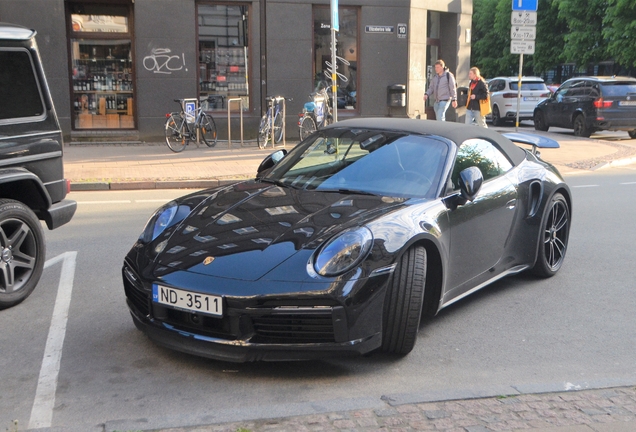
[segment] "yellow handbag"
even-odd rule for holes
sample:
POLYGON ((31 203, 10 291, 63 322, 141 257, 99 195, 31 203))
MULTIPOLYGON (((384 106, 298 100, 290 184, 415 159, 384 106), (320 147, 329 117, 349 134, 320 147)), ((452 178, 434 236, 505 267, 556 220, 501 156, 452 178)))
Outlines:
POLYGON ((489 93, 486 100, 480 100, 480 112, 482 116, 486 116, 492 112, 490 98, 490 97, 489 93))

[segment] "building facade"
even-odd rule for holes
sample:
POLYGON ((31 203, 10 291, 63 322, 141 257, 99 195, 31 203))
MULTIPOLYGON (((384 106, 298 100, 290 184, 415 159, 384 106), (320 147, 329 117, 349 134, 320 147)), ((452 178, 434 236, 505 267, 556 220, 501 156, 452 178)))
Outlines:
MULTIPOLYGON (((238 136, 239 110, 243 111, 245 138, 255 137, 259 119, 266 109, 266 96, 279 95, 294 99, 286 104, 287 136, 298 137, 297 116, 311 93, 322 86, 331 86, 331 13, 329 0, 260 0, 256 1, 162 0, 3 0, 0 4, 0 20, 36 29, 39 47, 66 141, 111 141, 129 140, 148 141, 162 139, 166 113, 180 109, 174 99, 196 98, 216 119, 220 139, 226 138, 229 123, 233 137, 238 136)), ((339 0, 337 41, 338 119, 362 116, 397 116, 424 117, 427 111, 422 97, 435 60, 442 57, 460 82, 466 81, 469 67, 472 0, 339 0), (390 103, 390 94, 397 88, 404 88, 404 103, 390 103)))

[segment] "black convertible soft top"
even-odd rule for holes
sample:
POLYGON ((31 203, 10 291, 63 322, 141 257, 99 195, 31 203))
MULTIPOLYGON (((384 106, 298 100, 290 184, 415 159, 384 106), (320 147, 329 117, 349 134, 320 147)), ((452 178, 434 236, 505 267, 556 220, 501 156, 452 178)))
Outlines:
POLYGON ((458 123, 404 118, 356 118, 337 122, 327 127, 329 129, 342 127, 401 131, 411 133, 435 135, 449 139, 459 146, 468 139, 480 138, 490 141, 506 154, 514 165, 521 163, 525 158, 526 152, 516 145, 512 141, 495 131, 485 128, 458 123))

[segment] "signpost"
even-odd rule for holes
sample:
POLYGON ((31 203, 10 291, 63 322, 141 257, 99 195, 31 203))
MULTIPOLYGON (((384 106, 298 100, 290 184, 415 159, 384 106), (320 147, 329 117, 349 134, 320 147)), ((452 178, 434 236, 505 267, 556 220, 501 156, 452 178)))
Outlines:
POLYGON ((339 31, 338 1, 339 0, 331 0, 330 4, 331 8, 331 68, 332 90, 332 111, 333 123, 337 122, 337 67, 336 44, 336 31, 339 31))
POLYGON ((519 125, 520 105, 522 81, 523 54, 534 54, 535 47, 537 16, 538 0, 512 0, 511 29, 511 41, 510 52, 513 54, 520 54, 518 82, 517 107, 517 113, 515 130, 517 131, 519 125))

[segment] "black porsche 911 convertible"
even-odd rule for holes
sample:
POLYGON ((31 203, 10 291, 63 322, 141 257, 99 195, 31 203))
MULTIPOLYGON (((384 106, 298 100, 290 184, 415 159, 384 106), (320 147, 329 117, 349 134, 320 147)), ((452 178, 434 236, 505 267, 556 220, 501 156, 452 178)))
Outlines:
POLYGON ((571 192, 556 169, 538 157, 536 147, 559 147, 555 140, 516 133, 506 137, 488 129, 445 122, 384 118, 346 120, 317 131, 288 152, 279 150, 266 157, 253 180, 191 193, 157 209, 123 263, 123 281, 128 305, 135 325, 156 343, 180 351, 226 361, 295 360, 349 353, 365 354, 375 350, 404 355, 414 348, 422 313, 432 315, 469 294, 505 276, 528 270, 540 277, 552 277, 561 267, 566 253, 572 214, 571 192), (522 149, 517 143, 531 144, 533 149, 522 149))

